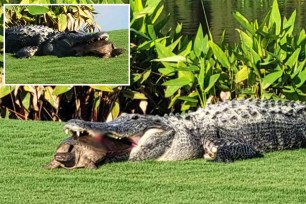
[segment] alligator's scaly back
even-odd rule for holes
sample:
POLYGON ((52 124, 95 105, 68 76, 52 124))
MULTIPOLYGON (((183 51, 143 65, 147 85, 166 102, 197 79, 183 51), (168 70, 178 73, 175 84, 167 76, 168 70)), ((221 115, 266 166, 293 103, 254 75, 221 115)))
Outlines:
POLYGON ((229 161, 257 156, 261 153, 285 149, 292 149, 304 147, 306 139, 306 108, 305 104, 299 104, 286 101, 264 101, 252 100, 233 101, 212 105, 205 109, 201 109, 194 114, 194 121, 205 121, 199 128, 199 133, 203 138, 203 142, 205 153, 211 154, 211 157, 221 161, 229 161))
POLYGON ((24 25, 20 26, 16 26, 8 28, 5 31, 6 39, 5 44, 5 48, 7 52, 11 52, 15 53, 16 52, 22 48, 29 46, 38 46, 40 45, 54 36, 58 33, 51 28, 45 26, 35 25, 24 25))

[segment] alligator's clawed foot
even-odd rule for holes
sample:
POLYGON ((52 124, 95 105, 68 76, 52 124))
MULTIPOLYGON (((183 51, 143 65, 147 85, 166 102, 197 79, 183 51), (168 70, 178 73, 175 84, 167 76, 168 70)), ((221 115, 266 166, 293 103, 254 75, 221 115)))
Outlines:
POLYGON ((205 153, 204 151, 204 159, 209 160, 207 161, 212 161, 216 159, 218 149, 216 149, 218 148, 214 146, 212 147, 208 147, 204 149, 205 153))

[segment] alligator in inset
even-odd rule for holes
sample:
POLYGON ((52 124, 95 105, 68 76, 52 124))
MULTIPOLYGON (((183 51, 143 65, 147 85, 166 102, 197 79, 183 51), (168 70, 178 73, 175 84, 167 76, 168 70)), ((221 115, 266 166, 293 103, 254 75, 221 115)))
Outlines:
POLYGON ((116 56, 123 53, 125 49, 116 48, 112 43, 108 41, 109 35, 104 32, 88 33, 76 31, 59 32, 45 26, 35 25, 27 25, 23 26, 16 26, 5 29, 5 51, 11 53, 15 53, 15 56, 21 58, 28 58, 34 55, 54 55, 59 57, 87 55, 96 55, 104 57, 116 56))
MULTIPOLYGON (((209 160, 224 162, 229 162, 237 160, 257 157, 261 157, 262 153, 280 150, 295 149, 305 147, 306 143, 306 105, 303 103, 296 103, 288 101, 273 101, 252 99, 237 101, 236 100, 210 105, 205 109, 200 108, 195 112, 184 115, 167 115, 163 117, 159 116, 132 114, 123 114, 113 121, 103 123, 95 122, 88 122, 74 119, 67 122, 64 128, 76 138, 80 138, 90 135, 93 137, 112 138, 118 140, 117 144, 123 143, 128 145, 126 148, 126 157, 119 156, 125 160, 136 161, 147 160, 172 161, 194 159, 203 157, 209 160)), ((116 144, 112 145, 106 144, 109 141, 105 140, 105 144, 112 153, 115 161, 117 148, 116 144)))

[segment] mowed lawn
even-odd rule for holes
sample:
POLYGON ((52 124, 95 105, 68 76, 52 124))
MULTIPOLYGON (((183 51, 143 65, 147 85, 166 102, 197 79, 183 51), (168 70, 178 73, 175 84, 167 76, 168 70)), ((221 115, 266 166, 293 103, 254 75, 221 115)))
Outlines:
POLYGON ((5 64, 5 83, 8 84, 129 84, 128 78, 129 74, 128 64, 129 60, 128 51, 129 47, 128 38, 128 30, 118 30, 109 32, 109 40, 113 42, 117 48, 125 48, 126 50, 123 54, 114 58, 106 58, 108 59, 92 56, 70 57, 64 57, 60 58, 55 56, 35 56, 29 59, 17 59, 11 53, 6 53, 5 64))
POLYGON ((55 149, 62 139, 67 137, 63 132, 63 123, 51 122, 30 122, 1 119, 0 124, 0 136, 1 140, 0 147, 0 190, 0 197, 1 203, 134 203, 248 203, 306 203, 306 150, 286 151, 266 154, 264 158, 248 160, 227 164, 207 162, 201 159, 191 161, 175 162, 157 162, 153 161, 141 162, 126 162, 109 164, 102 166, 97 170, 88 170, 84 169, 70 170, 61 169, 51 170, 44 169, 43 165, 50 161, 55 149))

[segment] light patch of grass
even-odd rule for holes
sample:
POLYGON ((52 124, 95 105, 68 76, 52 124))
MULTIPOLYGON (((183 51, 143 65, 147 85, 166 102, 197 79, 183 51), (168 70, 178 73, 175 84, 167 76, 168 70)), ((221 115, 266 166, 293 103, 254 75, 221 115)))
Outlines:
POLYGON ((126 52, 118 57, 105 59, 103 58, 92 56, 70 57, 65 57, 59 58, 55 56, 35 56, 29 59, 17 59, 11 54, 6 53, 5 72, 5 82, 8 84, 128 84, 128 77, 129 73, 128 66, 129 59, 128 52, 128 30, 119 30, 115 31, 109 32, 110 37, 110 41, 114 42, 115 46, 119 48, 125 48, 126 52))
POLYGON ((1 188, 0 199, 2 203, 257 203, 303 203, 306 199, 306 176, 305 160, 306 150, 284 151, 267 154, 262 158, 240 161, 228 164, 207 162, 201 159, 191 161, 171 162, 157 162, 153 161, 112 163, 102 166, 97 170, 88 170, 84 169, 70 170, 61 169, 47 170, 41 167, 50 161, 57 146, 66 136, 63 132, 63 124, 52 122, 39 122, 8 120, 0 120, 1 129, 0 134, 1 141, 0 146, 0 190, 1 188))

